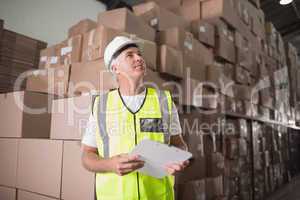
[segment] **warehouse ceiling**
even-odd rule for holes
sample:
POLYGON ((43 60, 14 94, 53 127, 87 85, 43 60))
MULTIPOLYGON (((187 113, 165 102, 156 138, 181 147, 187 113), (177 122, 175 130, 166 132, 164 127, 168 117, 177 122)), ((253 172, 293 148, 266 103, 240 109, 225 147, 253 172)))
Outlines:
POLYGON ((281 5, 279 4, 279 0, 261 0, 261 7, 264 11, 265 15, 267 21, 271 21, 279 32, 280 32, 283 37, 285 41, 288 41, 292 43, 296 46, 298 50, 298 54, 300 55, 300 0, 294 0, 291 4, 285 5, 281 5))

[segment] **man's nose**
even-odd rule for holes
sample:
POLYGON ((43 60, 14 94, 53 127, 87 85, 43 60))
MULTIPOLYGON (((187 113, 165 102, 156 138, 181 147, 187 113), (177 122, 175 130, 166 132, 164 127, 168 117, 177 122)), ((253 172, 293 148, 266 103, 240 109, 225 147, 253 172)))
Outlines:
POLYGON ((143 61, 144 60, 142 56, 138 54, 135 54, 135 60, 138 61, 143 61))

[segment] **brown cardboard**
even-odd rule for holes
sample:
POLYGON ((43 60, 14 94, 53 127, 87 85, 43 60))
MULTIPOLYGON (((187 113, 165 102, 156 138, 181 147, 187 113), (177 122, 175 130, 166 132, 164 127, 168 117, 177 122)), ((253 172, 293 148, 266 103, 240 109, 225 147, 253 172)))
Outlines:
POLYGON ((54 100, 52 104, 52 111, 51 126, 50 139, 60 139, 65 140, 69 139, 78 140, 82 139, 87 123, 91 110, 92 96, 81 96, 75 97, 54 100))
POLYGON ((91 200, 95 199, 95 174, 86 170, 82 165, 81 158, 81 141, 64 141, 63 150, 64 148, 63 159, 62 182, 62 187, 61 198, 65 200, 82 200, 84 199, 91 200))
POLYGON ((197 180, 189 182, 185 184, 180 184, 178 187, 178 199, 199 200, 204 200, 208 198, 206 198, 205 183, 205 179, 201 179, 203 180, 197 180))
POLYGON ((59 66, 60 62, 60 56, 61 43, 49 47, 45 49, 41 50, 40 54, 39 67, 41 69, 52 67, 54 67, 59 66))
POLYGON ((142 54, 146 62, 147 66, 155 70, 156 70, 156 60, 157 48, 155 43, 151 41, 144 40, 136 37, 131 36, 128 34, 109 28, 100 25, 96 28, 85 34, 84 35, 83 42, 82 61, 84 62, 93 61, 101 59, 103 59, 105 49, 109 42, 111 42, 114 38, 114 37, 122 35, 123 36, 131 37, 136 40, 139 41, 142 54))
POLYGON ((235 65, 235 74, 234 74, 236 83, 240 84, 247 85, 250 83, 250 72, 245 69, 244 68, 237 65, 236 67, 235 65))
POLYGON ((191 22, 196 21, 201 19, 201 13, 202 15, 201 8, 201 1, 195 0, 191 1, 185 1, 182 6, 181 6, 179 11, 182 16, 188 21, 191 22))
POLYGON ((224 195, 223 186, 223 177, 221 176, 217 176, 219 177, 207 178, 205 179, 206 189, 206 195, 208 199, 214 199, 223 195, 224 195))
MULTIPOLYGON (((0 166, 1 170, 0 171, 0 185, 11 187, 16 187, 16 181, 17 161, 18 141, 18 139, 0 139, 0 160, 1 158, 0 166)), ((0 191, 0 195, 1 197, 1 193, 0 191)))
POLYGON ((167 77, 160 73, 152 70, 151 69, 147 69, 146 74, 144 78, 144 85, 147 87, 152 87, 158 89, 165 90, 169 90, 173 95, 172 97, 174 101, 174 98, 179 98, 173 93, 178 92, 174 89, 176 89, 176 85, 174 85, 178 83, 174 82, 173 77, 167 77), (168 83, 172 82, 172 84, 170 84, 168 83))
POLYGON ((12 137, 37 138, 48 138, 50 133, 50 124, 51 116, 50 112, 53 98, 54 97, 43 94, 31 92, 27 92, 19 91, 21 92, 16 92, 0 94, 0 110, 6 114, 1 116, 0 125, 2 130, 0 133, 0 137, 12 137), (34 113, 29 112, 33 111, 34 113))
POLYGON ((243 100, 237 99, 236 100, 236 113, 242 115, 248 116, 252 116, 252 103, 251 105, 250 101, 243 100))
POLYGON ((201 18, 204 19, 212 19, 220 17, 226 21, 229 24, 234 27, 238 27, 239 18, 237 13, 234 9, 234 1, 230 0, 231 1, 223 0, 208 0, 210 1, 206 1, 202 2, 201 7, 201 18))
POLYGON ((121 32, 114 29, 109 28, 102 25, 97 26, 97 28, 93 29, 83 35, 83 41, 82 60, 83 62, 92 61, 103 58, 105 48, 112 39, 117 36, 121 34, 122 36, 121 32))
POLYGON ((78 95, 84 93, 92 93, 96 91, 107 91, 111 89, 113 89, 117 87, 117 83, 115 79, 113 77, 112 73, 108 71, 104 65, 104 64, 103 60, 96 60, 98 61, 94 61, 85 63, 76 63, 72 65, 70 80, 69 87, 69 91, 68 91, 70 96, 78 95))
POLYGON ((61 65, 68 65, 76 62, 80 62, 81 61, 82 49, 82 35, 76 35, 76 36, 69 38, 61 43, 60 54, 60 58, 59 60, 61 65))
POLYGON ((46 196, 35 193, 30 192, 21 190, 18 190, 17 200, 58 200, 55 198, 53 198, 46 196))
POLYGON ((145 23, 157 30, 162 31, 160 30, 165 30, 172 27, 180 27, 184 28, 184 29, 188 27, 188 23, 180 16, 176 15, 173 13, 164 8, 159 6, 157 3, 153 2, 148 2, 146 3, 140 4, 133 7, 134 13, 145 21, 145 23))
POLYGON ((17 180, 17 188, 49 196, 51 197, 60 198, 61 186, 61 180, 63 148, 63 142, 58 140, 28 139, 22 139, 19 143, 18 159, 17 180))
POLYGON ((215 52, 216 56, 222 58, 220 59, 224 59, 227 61, 231 63, 235 63, 236 57, 235 59, 235 54, 234 41, 233 37, 220 35, 216 38, 216 47, 215 52))
POLYGON ((181 4, 181 0, 164 1, 159 0, 145 0, 143 1, 147 2, 149 1, 154 2, 159 5, 159 6, 172 11, 178 8, 181 4))
POLYGON ((146 40, 155 41, 155 31, 149 26, 140 18, 134 15, 132 12, 125 8, 119 8, 121 9, 116 9, 100 13, 98 16, 98 22, 99 26, 101 24, 107 27, 109 27, 120 31, 125 32, 132 34, 134 34, 139 37, 146 40))
POLYGON ((154 70, 157 70, 157 59, 158 48, 154 42, 145 40, 139 39, 141 43, 141 47, 140 45, 142 55, 144 60, 145 60, 147 68, 150 68, 154 70))
POLYGON ((217 88, 222 94, 232 97, 234 96, 233 93, 232 85, 234 84, 233 80, 232 80, 226 76, 228 66, 220 65, 216 63, 213 65, 208 65, 206 68, 206 81, 210 84, 209 86, 213 88, 217 88))
POLYGON ((90 19, 85 19, 81 20, 77 23, 70 27, 68 31, 68 36, 69 38, 77 35, 83 34, 95 28, 96 28, 97 24, 96 22, 90 19))
POLYGON ((215 153, 214 153, 206 155, 206 168, 207 170, 206 177, 215 177, 223 174, 224 172, 225 163, 225 159, 222 153, 217 152, 215 153))
POLYGON ((169 46, 177 49, 182 51, 184 50, 184 46, 185 38, 188 37, 184 29, 178 27, 174 27, 165 30, 158 33, 158 43, 161 45, 165 44, 169 46))
POLYGON ((209 109, 216 109, 218 105, 218 98, 219 94, 216 91, 209 89, 202 84, 198 81, 194 79, 189 78, 189 79, 184 80, 182 84, 183 93, 183 97, 182 104, 185 105, 190 106, 201 107, 209 109))
POLYGON ((233 89, 235 97, 236 98, 243 100, 249 100, 250 102, 251 98, 251 91, 252 91, 251 87, 243 85, 235 84, 234 86, 233 84, 233 89))
POLYGON ((17 192, 15 188, 4 187, 0 186, 0 199, 3 200, 16 200, 16 194, 17 192))
POLYGON ((193 33, 195 38, 196 38, 201 42, 206 45, 211 46, 209 47, 214 47, 215 45, 215 27, 211 24, 207 22, 201 20, 199 21, 192 22, 191 26, 192 32, 193 33))
POLYGON ((181 52, 166 45, 162 45, 159 49, 159 54, 158 69, 161 73, 165 73, 176 77, 178 78, 182 78, 183 76, 183 57, 181 52))
POLYGON ((68 91, 68 85, 70 74, 71 65, 62 66, 64 65, 58 67, 29 71, 28 74, 26 89, 29 91, 39 92, 43 93, 52 94, 62 97, 66 96, 68 91))

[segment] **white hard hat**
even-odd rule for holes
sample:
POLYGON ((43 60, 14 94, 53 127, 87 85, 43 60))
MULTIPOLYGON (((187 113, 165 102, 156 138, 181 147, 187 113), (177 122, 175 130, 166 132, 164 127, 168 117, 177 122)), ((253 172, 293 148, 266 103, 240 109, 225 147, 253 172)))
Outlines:
POLYGON ((136 45, 139 49, 140 45, 140 42, 137 40, 132 39, 124 36, 117 36, 107 45, 105 50, 104 53, 104 63, 107 68, 107 69, 111 70, 111 65, 110 67, 113 57, 114 59, 115 54, 124 47, 130 45, 136 45))

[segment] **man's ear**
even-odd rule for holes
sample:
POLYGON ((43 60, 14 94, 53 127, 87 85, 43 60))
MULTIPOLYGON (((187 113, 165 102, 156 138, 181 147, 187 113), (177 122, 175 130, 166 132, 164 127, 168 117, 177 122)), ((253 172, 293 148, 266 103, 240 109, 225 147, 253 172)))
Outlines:
POLYGON ((117 62, 115 61, 113 61, 111 65, 111 69, 113 73, 118 74, 119 73, 118 66, 117 62))

